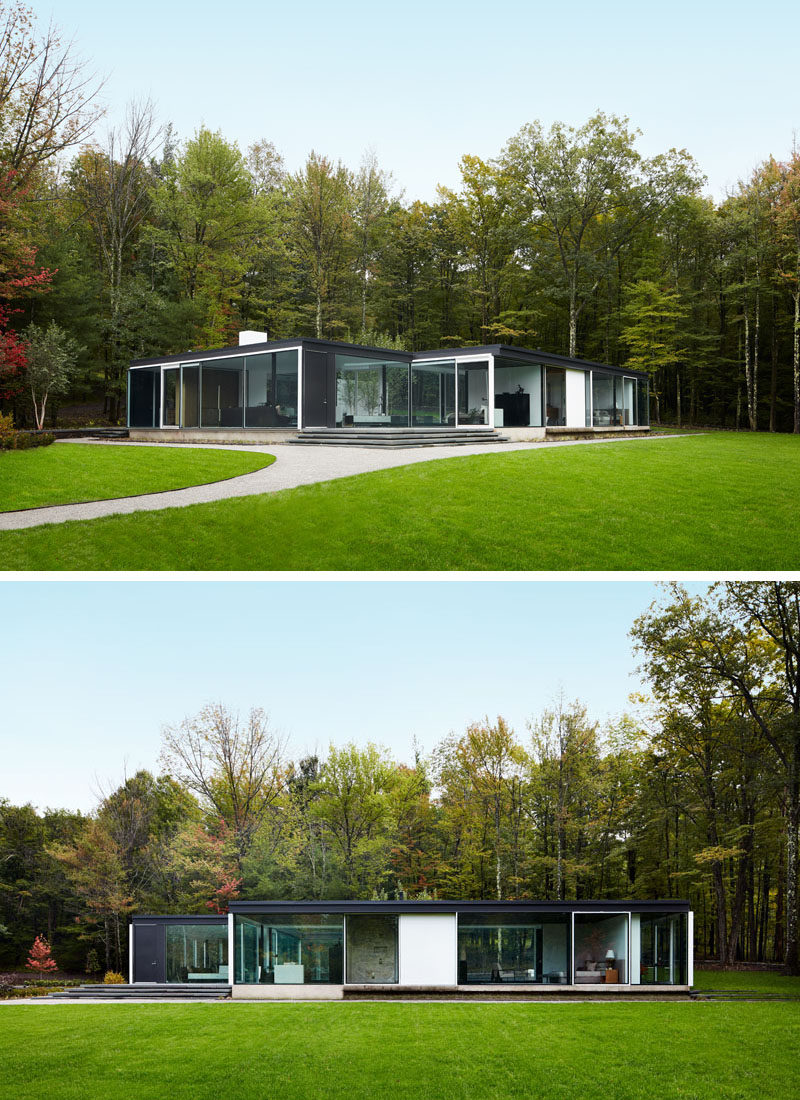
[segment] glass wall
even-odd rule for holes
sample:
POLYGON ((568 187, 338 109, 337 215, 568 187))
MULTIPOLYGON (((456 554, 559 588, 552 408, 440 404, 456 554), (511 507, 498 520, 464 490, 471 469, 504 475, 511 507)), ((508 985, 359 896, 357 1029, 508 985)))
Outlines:
POLYGON ((341 984, 343 976, 343 920, 341 916, 322 914, 300 914, 284 915, 259 914, 235 917, 236 982, 247 984, 311 984, 318 983, 341 984))
POLYGON ((201 427, 243 427, 243 393, 244 357, 232 357, 230 358, 203 362, 201 375, 202 387, 201 427))
POLYGON ((542 426, 542 367, 538 364, 519 363, 511 360, 496 358, 494 370, 494 401, 495 415, 494 422, 496 427, 513 427, 542 426))
POLYGON ((195 365, 183 365, 182 370, 182 426, 187 427, 199 427, 199 367, 195 365))
POLYGON ((528 983, 567 984, 569 968, 569 914, 472 914, 458 913, 458 984, 473 984, 507 982, 528 983))
POLYGON ((566 378, 565 369, 548 367, 545 369, 546 387, 546 425, 551 426, 566 426, 566 378))
POLYGON ((228 957, 228 934, 227 923, 218 925, 202 924, 171 924, 166 924, 166 981, 178 983, 195 982, 229 982, 228 957))
POLYGON ((687 914, 643 914, 640 919, 640 961, 641 969, 640 980, 642 984, 684 985, 687 979, 687 914))
POLYGON ((411 425, 426 427, 455 425, 455 360, 441 362, 418 364, 413 364, 411 371, 411 425))
POLYGON ((458 392, 458 425, 487 425, 489 421, 489 361, 459 363, 457 372, 458 392))
POLYGON ((136 428, 160 427, 160 407, 161 375, 160 368, 151 369, 141 368, 130 370, 128 376, 129 398, 129 426, 136 428))
POLYGON ((590 983, 625 983, 629 981, 628 968, 629 914, 586 914, 576 913, 574 917, 574 963, 575 967, 574 980, 575 984, 590 983))
POLYGON ((163 368, 163 413, 162 426, 180 426, 180 368, 163 368))
POLYGON ((336 364, 336 427, 409 427, 409 364, 337 354, 335 358, 336 364))
POLYGON ((246 390, 245 427, 297 427, 298 389, 298 354, 296 350, 246 356, 246 390))
POLYGON ((398 917, 391 915, 348 915, 346 919, 347 965, 347 982, 357 984, 393 984, 398 982, 398 917))
POLYGON ((593 426, 602 428, 613 426, 617 423, 614 392, 614 376, 596 371, 591 372, 592 382, 593 426))

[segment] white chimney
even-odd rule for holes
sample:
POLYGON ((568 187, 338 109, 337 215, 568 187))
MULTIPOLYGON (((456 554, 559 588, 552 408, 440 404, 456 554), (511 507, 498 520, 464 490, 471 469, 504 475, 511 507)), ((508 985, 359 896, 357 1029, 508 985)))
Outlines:
POLYGON ((268 333, 251 330, 239 331, 239 346, 260 343, 268 341, 268 333))

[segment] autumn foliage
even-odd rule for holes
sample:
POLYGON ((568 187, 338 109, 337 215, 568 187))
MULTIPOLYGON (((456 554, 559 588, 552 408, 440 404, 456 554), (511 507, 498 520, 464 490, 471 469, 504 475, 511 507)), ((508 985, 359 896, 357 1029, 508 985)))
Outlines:
POLYGON ((57 971, 58 967, 52 956, 50 947, 46 939, 42 936, 37 936, 31 948, 26 964, 26 968, 35 972, 41 976, 57 971))

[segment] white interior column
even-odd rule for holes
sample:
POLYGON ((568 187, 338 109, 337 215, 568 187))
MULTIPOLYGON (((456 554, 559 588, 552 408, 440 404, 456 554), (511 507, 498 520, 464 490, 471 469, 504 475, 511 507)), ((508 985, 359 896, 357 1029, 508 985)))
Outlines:
POLYGON ((631 916, 630 947, 629 976, 630 984, 641 984, 641 919, 640 914, 634 913, 631 916))
POLYGON ((565 369, 565 378, 566 420, 566 427, 586 427, 585 371, 565 369))

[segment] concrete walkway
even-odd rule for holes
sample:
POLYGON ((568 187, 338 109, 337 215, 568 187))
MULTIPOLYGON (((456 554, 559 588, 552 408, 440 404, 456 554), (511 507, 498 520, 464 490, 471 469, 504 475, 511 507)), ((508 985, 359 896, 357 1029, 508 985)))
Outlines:
MULTIPOLYGON (((570 446, 601 445, 605 443, 648 444, 667 439, 688 438, 676 435, 617 439, 558 441, 542 443, 519 443, 460 446, 439 446, 409 450, 383 450, 372 448, 279 444, 251 446, 161 443, 155 445, 165 447, 217 449, 274 454, 277 460, 265 469, 223 481, 176 490, 108 500, 54 506, 0 513, 0 531, 16 530, 76 520, 85 520, 140 511, 153 511, 273 492, 389 468, 470 455, 497 455, 516 450, 538 450, 570 446)), ((62 442, 87 446, 154 446, 150 442, 70 440, 62 442)))

